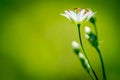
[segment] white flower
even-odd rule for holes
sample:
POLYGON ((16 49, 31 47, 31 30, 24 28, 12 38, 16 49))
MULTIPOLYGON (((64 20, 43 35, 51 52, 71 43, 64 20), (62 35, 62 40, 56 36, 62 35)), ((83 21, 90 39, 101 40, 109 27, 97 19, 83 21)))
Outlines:
POLYGON ((63 16, 64 16, 70 20, 71 21, 75 22, 76 24, 80 24, 89 20, 90 20, 90 18, 94 16, 95 12, 94 14, 90 9, 85 9, 75 8, 74 11, 70 10, 65 10, 65 13, 63 14, 59 14, 63 16))

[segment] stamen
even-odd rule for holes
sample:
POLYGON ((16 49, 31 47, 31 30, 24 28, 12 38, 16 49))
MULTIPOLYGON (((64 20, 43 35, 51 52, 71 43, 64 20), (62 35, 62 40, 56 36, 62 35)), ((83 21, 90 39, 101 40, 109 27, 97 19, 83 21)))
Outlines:
POLYGON ((89 9, 86 9, 85 13, 84 13, 85 15, 88 11, 89 13, 89 9))
POLYGON ((72 10, 69 9, 66 11, 70 12, 72 10))
POLYGON ((89 12, 89 8, 87 8, 86 11, 89 12))
POLYGON ((78 10, 79 13, 81 10, 81 8, 76 9, 78 10))
POLYGON ((77 10, 79 8, 74 8, 74 10, 77 10))
POLYGON ((77 8, 74 8, 75 13, 77 13, 77 8))
POLYGON ((74 8, 74 10, 77 14, 78 13, 81 11, 81 8, 74 8))

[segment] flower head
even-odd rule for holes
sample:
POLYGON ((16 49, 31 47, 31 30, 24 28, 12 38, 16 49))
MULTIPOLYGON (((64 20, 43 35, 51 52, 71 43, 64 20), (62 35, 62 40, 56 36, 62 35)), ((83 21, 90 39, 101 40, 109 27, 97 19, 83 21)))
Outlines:
POLYGON ((67 18, 71 21, 77 24, 81 24, 85 22, 90 20, 94 15, 96 13, 94 13, 89 9, 87 9, 75 8, 74 11, 70 10, 65 10, 65 13, 64 14, 60 14, 63 16, 67 18))

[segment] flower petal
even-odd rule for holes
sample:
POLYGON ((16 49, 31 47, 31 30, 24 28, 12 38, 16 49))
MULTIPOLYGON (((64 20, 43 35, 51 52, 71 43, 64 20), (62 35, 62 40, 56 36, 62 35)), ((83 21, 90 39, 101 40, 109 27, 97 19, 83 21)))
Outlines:
POLYGON ((77 17, 79 18, 77 18, 79 22, 83 20, 83 16, 85 12, 85 9, 83 9, 78 13, 77 17))
POLYGON ((86 23, 90 18, 94 16, 95 12, 94 14, 90 9, 88 9, 89 11, 84 15, 83 20, 84 18, 86 23))
POLYGON ((65 17, 71 21, 70 17, 69 16, 69 15, 64 14, 60 14, 60 15, 65 17))
POLYGON ((76 23, 77 21, 77 14, 75 12, 71 11, 70 10, 71 16, 71 17, 76 23))
POLYGON ((76 17, 77 17, 75 12, 74 12, 70 10, 68 12, 66 9, 65 14, 69 16, 71 20, 72 19, 75 23, 77 21, 76 17))
POLYGON ((89 13, 89 16, 88 14, 87 20, 88 20, 96 14, 94 13, 89 13))
POLYGON ((82 18, 82 20, 88 19, 86 18, 91 14, 88 12, 84 14, 82 18))

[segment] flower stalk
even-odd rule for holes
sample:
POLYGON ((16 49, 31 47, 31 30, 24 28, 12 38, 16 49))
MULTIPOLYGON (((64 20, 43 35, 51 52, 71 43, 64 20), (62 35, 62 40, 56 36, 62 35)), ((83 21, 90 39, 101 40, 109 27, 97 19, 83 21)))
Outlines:
POLYGON ((84 53, 85 56, 88 61, 88 62, 93 73, 96 79, 97 80, 98 80, 98 78, 94 70, 91 65, 89 60, 83 47, 81 35, 80 30, 80 24, 76 25, 78 26, 78 32, 80 44, 84 53))
POLYGON ((90 73, 90 67, 91 69, 89 62, 88 64, 88 59, 81 53, 79 53, 79 55, 80 61, 81 61, 83 66, 91 78, 93 80, 95 79, 93 77, 90 73))
MULTIPOLYGON (((98 45, 98 46, 95 47, 99 55, 101 63, 103 76, 103 80, 106 80, 106 76, 104 64, 101 53, 100 49, 99 48, 99 42, 98 45)), ((93 24, 95 29, 96 35, 98 36, 97 28, 96 27, 96 23, 94 22, 93 24)), ((98 41, 98 37, 97 37, 97 41, 98 41)))
POLYGON ((93 47, 94 45, 94 47, 97 51, 99 56, 102 68, 103 78, 103 80, 106 80, 106 76, 105 71, 104 64, 101 53, 100 49, 99 48, 98 37, 97 33, 98 35, 97 30, 95 23, 92 24, 94 24, 94 28, 95 28, 96 35, 93 33, 89 27, 85 27, 85 32, 86 32, 85 36, 91 44, 93 47))
POLYGON ((102 57, 101 52, 99 48, 100 47, 96 47, 96 49, 99 55, 101 63, 103 76, 103 80, 106 80, 106 76, 105 72, 104 63, 102 57))
POLYGON ((89 64, 87 59, 82 53, 80 49, 81 49, 81 46, 75 41, 72 42, 73 49, 76 54, 81 62, 83 67, 89 75, 91 78, 91 80, 94 80, 93 76, 90 74, 90 64, 89 64))

